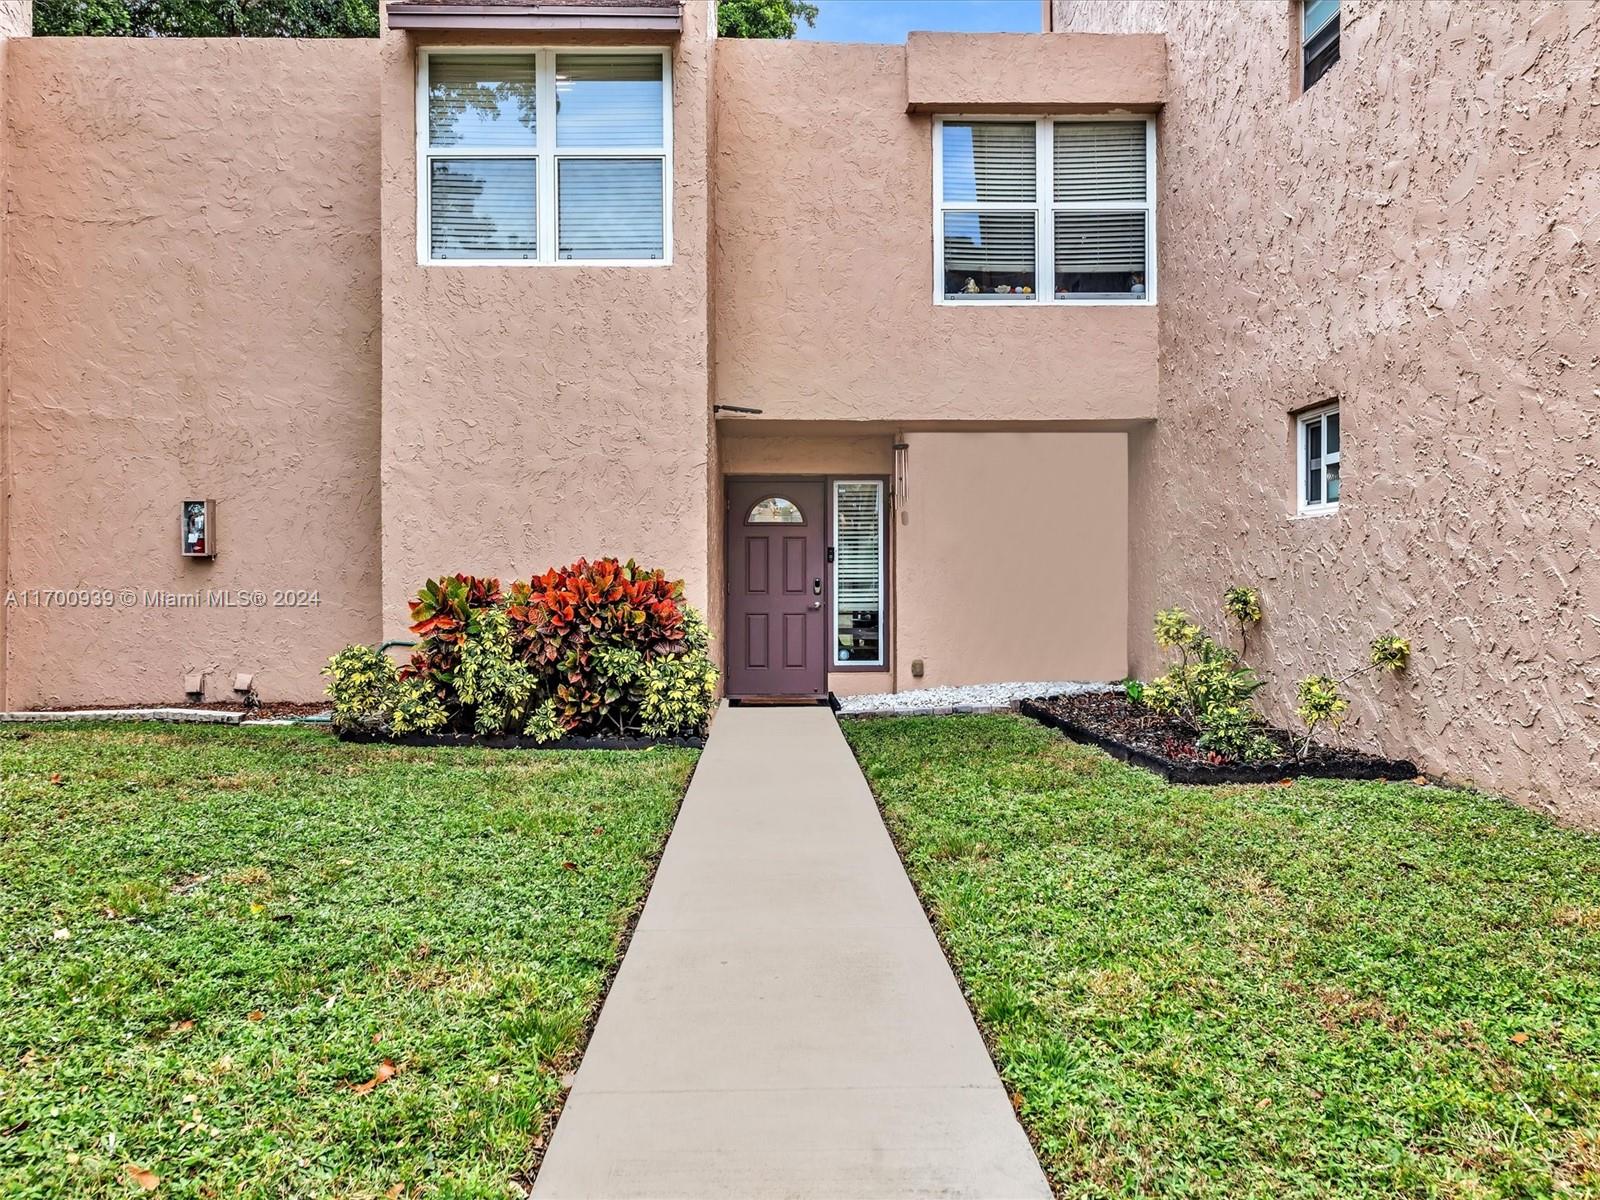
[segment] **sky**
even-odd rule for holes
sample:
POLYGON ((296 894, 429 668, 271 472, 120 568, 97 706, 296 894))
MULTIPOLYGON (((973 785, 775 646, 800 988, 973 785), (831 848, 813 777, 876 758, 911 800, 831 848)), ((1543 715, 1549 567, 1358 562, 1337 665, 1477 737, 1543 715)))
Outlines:
POLYGON ((813 0, 820 10, 815 29, 801 23, 798 38, 810 40, 903 43, 909 30, 985 32, 1040 32, 1041 10, 1040 0, 813 0))

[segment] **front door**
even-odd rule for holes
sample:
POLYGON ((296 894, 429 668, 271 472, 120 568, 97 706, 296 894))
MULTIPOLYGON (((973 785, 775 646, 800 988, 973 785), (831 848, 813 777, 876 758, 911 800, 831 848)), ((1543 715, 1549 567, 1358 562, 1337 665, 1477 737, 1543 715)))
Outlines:
POLYGON ((821 479, 728 479, 727 484, 727 638, 728 694, 733 697, 774 697, 821 698, 826 695, 825 486, 821 479))

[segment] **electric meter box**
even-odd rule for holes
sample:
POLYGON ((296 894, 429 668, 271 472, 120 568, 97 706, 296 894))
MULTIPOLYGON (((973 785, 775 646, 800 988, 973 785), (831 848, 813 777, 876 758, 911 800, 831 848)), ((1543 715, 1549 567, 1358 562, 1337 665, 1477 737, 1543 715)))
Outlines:
POLYGON ((216 552, 215 501, 208 500, 186 500, 182 503, 181 522, 181 552, 184 557, 215 558, 216 552))

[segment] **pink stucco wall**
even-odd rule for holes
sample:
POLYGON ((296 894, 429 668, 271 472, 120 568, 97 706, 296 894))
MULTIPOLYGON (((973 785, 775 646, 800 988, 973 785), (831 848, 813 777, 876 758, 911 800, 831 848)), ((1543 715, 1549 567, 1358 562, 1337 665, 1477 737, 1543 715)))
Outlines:
MULTIPOLYGON (((1267 610, 1254 657, 1273 674, 1268 701, 1283 716, 1296 675, 1353 660, 1375 632, 1395 628, 1413 637, 1414 663, 1404 678, 1360 685, 1350 739, 1414 756, 1426 769, 1469 779, 1576 822, 1600 826, 1600 514, 1595 498, 1600 445, 1600 304, 1595 245, 1600 196, 1600 28, 1593 4, 1393 3, 1345 0, 1340 64, 1302 96, 1294 97, 1290 4, 1175 3, 1165 7, 1169 96, 1162 122, 1162 396, 1154 432, 1135 440, 1133 646, 1144 670, 1155 667, 1146 624, 1154 607, 1175 601, 1212 614, 1219 591, 1237 581, 1260 585, 1267 610), (1342 399, 1344 497, 1336 517, 1293 517, 1290 411, 1333 396, 1342 399)), ((1057 3, 1057 28, 1114 29, 1127 11, 1112 3, 1057 3)))
MULTIPOLYGON (((585 556, 630 556, 684 578, 693 604, 707 604, 712 511, 708 275, 709 7, 689 3, 672 57, 674 206, 672 262, 660 267, 420 267, 417 260, 416 50, 438 40, 388 30, 382 39, 383 235, 383 621, 387 636, 405 636, 407 600, 425 577, 460 570, 513 579, 585 556)), ((547 45, 554 39, 530 34, 477 34, 453 38, 470 44, 547 45)))
POLYGON ((895 676, 899 689, 1004 681, 1122 678, 1127 668, 1127 464, 1124 433, 996 432, 908 432, 904 484, 895 525, 895 676), (914 660, 923 659, 925 673, 919 680, 910 673, 914 660))
POLYGON ((226 695, 235 671, 253 671, 264 697, 311 699, 322 690, 317 669, 340 644, 377 635, 378 225, 377 49, 374 42, 27 38, 5 44, 7 207, 4 246, 8 447, 11 479, 7 578, 10 590, 104 588, 115 598, 111 608, 12 607, 7 638, 7 703, 181 700, 184 674, 209 669, 209 693, 226 695), (192 496, 216 499, 220 556, 212 562, 178 556, 179 502, 192 496), (145 592, 265 591, 266 607, 156 608, 145 592), (315 591, 315 606, 273 607, 277 589, 315 591))
MULTIPOLYGON (((5 590, 9 543, 9 515, 10 469, 8 399, 3 367, 7 344, 5 313, 4 221, 0 218, 0 593, 5 590)), ((32 0, 5 0, 0 5, 0 196, 4 195, 8 177, 7 139, 3 133, 5 122, 7 44, 11 38, 30 36, 32 23, 32 0)), ((0 704, 5 699, 8 658, 7 639, 9 608, 0 602, 0 704)))
POLYGON ((907 109, 925 113, 1154 111, 1164 100, 1166 60, 1164 41, 1160 35, 1116 36, 1088 33, 1048 37, 1037 34, 991 34, 911 32, 905 44, 907 109))
POLYGON ((1156 307, 965 307, 932 303, 932 118, 907 114, 904 46, 722 40, 716 45, 715 313, 717 401, 761 408, 767 420, 872 421, 1138 419, 1153 416, 1157 389, 1156 307))

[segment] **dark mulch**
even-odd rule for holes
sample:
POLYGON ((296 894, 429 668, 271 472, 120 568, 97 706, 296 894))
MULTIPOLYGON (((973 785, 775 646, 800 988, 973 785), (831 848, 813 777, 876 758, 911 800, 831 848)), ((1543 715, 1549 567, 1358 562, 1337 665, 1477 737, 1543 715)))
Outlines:
POLYGON ((1403 760, 1390 760, 1339 747, 1313 743, 1302 758, 1293 753, 1294 738, 1286 731, 1270 727, 1264 732, 1280 746, 1280 756, 1247 764, 1225 760, 1196 745, 1197 731, 1188 723, 1133 704, 1122 692, 1109 692, 1020 701, 1020 712, 1058 730, 1077 741, 1097 745, 1120 759, 1151 770, 1176 783, 1222 783, 1265 782, 1300 776, 1359 779, 1411 779, 1418 774, 1413 763, 1403 760))
POLYGON ((641 750, 660 746, 699 749, 705 746, 705 737, 650 738, 644 737, 596 736, 591 737, 573 736, 542 742, 530 737, 520 736, 482 737, 468 733, 415 734, 397 736, 344 732, 337 735, 340 740, 357 743, 421 747, 455 747, 524 750, 641 750))

